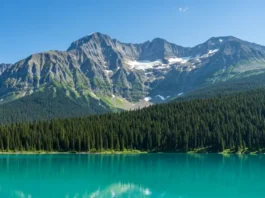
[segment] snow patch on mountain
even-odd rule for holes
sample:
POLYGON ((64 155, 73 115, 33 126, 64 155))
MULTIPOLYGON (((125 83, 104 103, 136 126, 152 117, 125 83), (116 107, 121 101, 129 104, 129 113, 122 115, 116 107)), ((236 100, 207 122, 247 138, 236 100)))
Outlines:
POLYGON ((145 72, 145 74, 146 76, 151 75, 154 73, 152 72, 145 72))
POLYGON ((157 97, 164 101, 165 100, 169 98, 170 96, 165 97, 160 95, 156 95, 156 97, 157 97))
POLYGON ((191 58, 192 57, 184 57, 178 58, 180 57, 176 57, 174 58, 170 58, 168 59, 169 63, 170 64, 179 63, 184 64, 188 62, 191 58))
POLYGON ((177 95, 180 96, 184 94, 183 92, 182 92, 177 95))
POLYGON ((144 100, 147 102, 151 100, 153 98, 149 97, 145 97, 144 100))
POLYGON ((137 60, 133 61, 126 61, 126 62, 130 67, 131 69, 142 70, 152 69, 157 67, 162 68, 166 68, 167 66, 167 64, 163 64, 161 60, 160 59, 152 62, 147 60, 141 61, 135 61, 137 60))
POLYGON ((207 58, 214 55, 215 53, 219 51, 219 49, 215 49, 213 50, 209 50, 207 54, 202 55, 200 58, 207 58))
POLYGON ((155 69, 160 70, 169 68, 169 65, 164 65, 162 66, 158 66, 153 69, 155 69))
POLYGON ((126 62, 130 67, 130 69, 143 70, 154 69, 161 70, 166 69, 170 67, 170 65, 178 63, 181 64, 185 64, 192 59, 190 58, 192 57, 172 57, 174 58, 169 58, 168 61, 169 64, 165 64, 159 59, 155 61, 151 61, 145 60, 141 61, 133 60, 135 61, 127 60, 126 62))
POLYGON ((104 70, 108 75, 112 73, 112 71, 110 70, 104 70))
POLYGON ((215 49, 213 50, 209 50, 208 54, 210 54, 210 55, 215 53, 220 49, 215 49))

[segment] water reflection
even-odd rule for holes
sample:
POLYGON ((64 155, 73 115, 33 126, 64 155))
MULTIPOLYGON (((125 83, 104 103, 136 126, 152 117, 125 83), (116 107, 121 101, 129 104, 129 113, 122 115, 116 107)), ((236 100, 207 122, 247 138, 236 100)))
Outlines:
POLYGON ((187 154, 145 154, 141 155, 18 155, 4 155, 0 156, 0 197, 25 197, 29 198, 42 197, 66 197, 70 198, 75 197, 142 197, 180 197, 184 198, 211 197, 261 197, 265 197, 265 183, 264 179, 265 173, 265 157, 262 155, 253 156, 249 155, 234 155, 226 156, 215 154, 203 154, 199 155, 187 154))
POLYGON ((99 189, 89 195, 90 198, 101 197, 117 197, 126 196, 145 197, 151 195, 151 191, 147 188, 144 188, 140 186, 133 184, 127 184, 117 183, 109 186, 104 189, 99 189))

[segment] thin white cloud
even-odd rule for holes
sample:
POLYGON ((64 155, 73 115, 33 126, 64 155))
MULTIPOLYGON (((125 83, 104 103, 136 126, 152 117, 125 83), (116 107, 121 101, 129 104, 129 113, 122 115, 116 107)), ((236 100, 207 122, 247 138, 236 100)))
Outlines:
POLYGON ((187 7, 180 7, 178 8, 179 12, 186 12, 190 9, 187 7))

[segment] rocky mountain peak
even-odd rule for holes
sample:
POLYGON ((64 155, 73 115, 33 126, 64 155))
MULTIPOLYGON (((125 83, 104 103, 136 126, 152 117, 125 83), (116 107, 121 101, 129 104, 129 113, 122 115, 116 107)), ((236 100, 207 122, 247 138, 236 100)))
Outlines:
POLYGON ((112 39, 107 35, 97 32, 96 32, 94 33, 93 33, 84 37, 73 42, 72 42, 70 46, 67 50, 68 51, 74 50, 78 48, 79 47, 80 47, 89 43, 100 43, 105 40, 105 41, 110 40, 112 39))
POLYGON ((183 47, 169 42, 162 38, 158 38, 139 44, 124 43, 112 38, 107 35, 96 32, 73 42, 67 51, 52 51, 36 54, 18 62, 13 65, 0 76, 0 97, 7 101, 22 97, 28 95, 45 87, 56 86, 56 89, 63 89, 66 93, 70 92, 77 96, 85 96, 89 95, 95 98, 102 97, 109 97, 113 98, 118 97, 123 98, 128 101, 140 101, 147 97, 158 99, 166 100, 181 93, 185 93, 194 89, 199 86, 240 76, 245 72, 265 71, 265 47, 238 39, 234 37, 212 37, 205 42, 194 47, 183 47))

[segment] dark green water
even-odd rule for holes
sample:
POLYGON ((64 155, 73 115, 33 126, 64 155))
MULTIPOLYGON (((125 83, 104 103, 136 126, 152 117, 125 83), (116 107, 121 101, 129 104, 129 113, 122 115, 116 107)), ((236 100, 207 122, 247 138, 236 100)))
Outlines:
POLYGON ((117 197, 128 197, 133 198, 150 197, 197 198, 265 198, 265 155, 252 156, 248 155, 242 156, 237 155, 225 156, 214 154, 203 154, 199 155, 183 154, 153 154, 131 155, 72 155, 0 155, 0 198, 8 198, 12 197, 27 198, 47 198, 54 197, 58 198, 62 197, 67 198, 90 198, 95 197, 106 198, 117 197))

